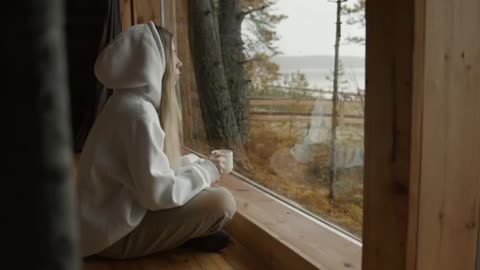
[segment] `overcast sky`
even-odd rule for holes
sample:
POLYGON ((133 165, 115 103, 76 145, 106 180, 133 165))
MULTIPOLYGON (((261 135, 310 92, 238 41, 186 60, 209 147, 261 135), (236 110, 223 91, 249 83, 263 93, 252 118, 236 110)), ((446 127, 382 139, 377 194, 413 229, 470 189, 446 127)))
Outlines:
MULTIPOLYGON (((277 32, 281 38, 276 44, 284 55, 334 55, 334 50, 336 11, 336 4, 325 0, 279 0, 276 6, 276 14, 284 14, 289 17, 283 20, 277 27, 277 32)), ((340 54, 344 56, 364 56, 365 46, 341 44, 340 50, 340 54)), ((355 26, 350 26, 344 23, 342 30, 342 37, 354 35, 364 35, 364 30, 356 28, 355 26)))

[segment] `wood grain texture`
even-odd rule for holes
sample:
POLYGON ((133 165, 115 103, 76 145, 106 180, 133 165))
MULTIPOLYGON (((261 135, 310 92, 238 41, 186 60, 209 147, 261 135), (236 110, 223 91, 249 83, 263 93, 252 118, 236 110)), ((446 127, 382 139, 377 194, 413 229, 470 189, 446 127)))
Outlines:
POLYGON ((135 24, 139 24, 148 22, 149 21, 154 21, 156 24, 161 25, 161 1, 159 0, 134 0, 135 12, 135 18, 136 16, 135 24))
POLYGON ((130 26, 133 25, 132 18, 131 1, 133 0, 121 0, 120 3, 120 13, 122 26, 122 30, 124 30, 130 26))
POLYGON ((160 0, 164 2, 163 9, 164 7, 164 10, 161 15, 165 17, 162 19, 162 23, 166 29, 167 29, 171 32, 176 34, 176 25, 177 21, 176 16, 176 5, 177 1, 175 0, 160 0))
POLYGON ((415 3, 415 24, 414 28, 415 44, 414 48, 413 85, 412 107, 411 158, 409 196, 408 231, 407 240, 406 269, 416 269, 417 257, 419 208, 420 185, 421 179, 421 170, 422 148, 423 131, 422 127, 423 123, 423 96, 424 74, 425 34, 425 0, 417 0, 415 3))
POLYGON ((414 0, 396 0, 392 1, 370 0, 366 2, 367 35, 366 68, 367 77, 365 112, 365 160, 363 250, 363 269, 372 270, 405 270, 408 219, 411 149, 411 118, 412 104, 414 21, 414 0))
POLYGON ((418 231, 418 254, 417 269, 436 269, 440 270, 455 269, 475 270, 480 200, 480 66, 480 2, 476 0, 444 0, 436 1, 426 0, 425 35, 425 54, 423 116, 423 133, 419 223, 418 231))
POLYGON ((176 11, 177 50, 179 59, 181 60, 183 64, 179 81, 181 99, 182 105, 184 145, 191 146, 193 145, 194 141, 205 141, 206 137, 204 123, 202 117, 195 76, 193 66, 190 40, 189 35, 189 25, 190 25, 188 13, 188 0, 177 0, 175 5, 176 11))
POLYGON ((237 203, 237 214, 227 228, 236 239, 255 254, 265 259, 268 267, 274 269, 361 269, 361 245, 334 232, 330 229, 319 224, 319 222, 282 203, 247 183, 229 174, 221 183, 226 187, 233 193, 237 203))
POLYGON ((173 250, 168 252, 155 254, 136 259, 122 260, 113 260, 101 258, 93 258, 85 259, 83 265, 83 270, 152 270, 160 269, 183 270, 187 269, 210 270, 261 270, 266 269, 260 258, 255 256, 239 243, 234 241, 225 249, 218 253, 208 253, 189 250, 173 250))

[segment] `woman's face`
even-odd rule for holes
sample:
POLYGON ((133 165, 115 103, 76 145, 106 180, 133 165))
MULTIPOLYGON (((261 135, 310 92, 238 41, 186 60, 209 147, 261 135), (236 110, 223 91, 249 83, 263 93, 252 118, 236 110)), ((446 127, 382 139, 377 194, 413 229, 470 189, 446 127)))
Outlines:
POLYGON ((172 49, 174 61, 175 69, 175 74, 178 79, 178 77, 180 74, 181 73, 180 70, 182 66, 182 62, 178 59, 177 52, 176 48, 174 43, 172 41, 172 49))

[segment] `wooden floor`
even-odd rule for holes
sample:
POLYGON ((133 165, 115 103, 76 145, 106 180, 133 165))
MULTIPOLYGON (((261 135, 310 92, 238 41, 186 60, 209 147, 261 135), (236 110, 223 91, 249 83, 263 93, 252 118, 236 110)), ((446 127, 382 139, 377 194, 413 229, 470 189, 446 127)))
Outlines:
POLYGON ((262 270, 267 269, 262 263, 260 259, 255 257, 251 254, 241 245, 234 241, 225 249, 218 253, 208 253, 184 250, 152 255, 140 259, 124 260, 114 260, 91 258, 85 260, 83 270, 151 270, 164 269, 175 270, 188 269, 211 270, 221 269, 232 270, 262 270))

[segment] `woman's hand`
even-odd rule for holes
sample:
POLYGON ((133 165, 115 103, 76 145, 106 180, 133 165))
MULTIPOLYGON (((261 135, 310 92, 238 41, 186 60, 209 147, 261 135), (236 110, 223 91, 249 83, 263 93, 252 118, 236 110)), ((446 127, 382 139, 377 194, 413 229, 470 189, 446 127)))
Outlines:
POLYGON ((213 152, 208 158, 210 161, 214 163, 217 168, 219 172, 220 178, 219 180, 223 177, 224 171, 226 164, 226 158, 221 155, 217 153, 213 152))

